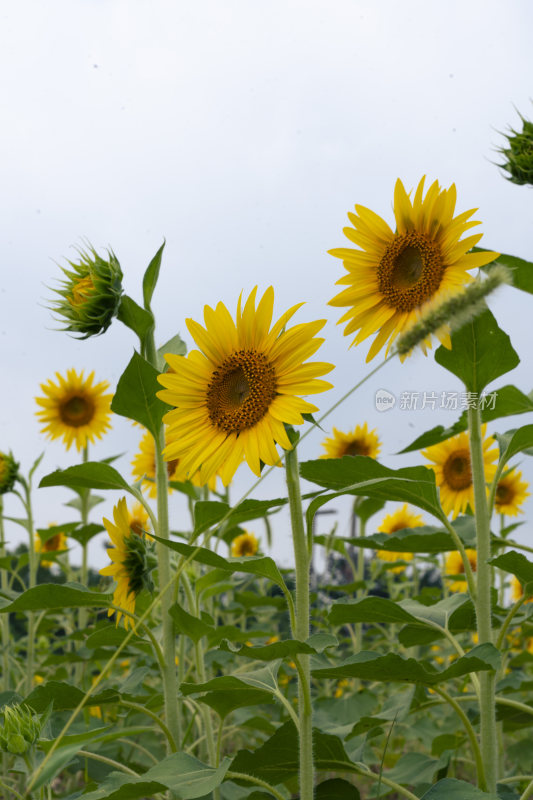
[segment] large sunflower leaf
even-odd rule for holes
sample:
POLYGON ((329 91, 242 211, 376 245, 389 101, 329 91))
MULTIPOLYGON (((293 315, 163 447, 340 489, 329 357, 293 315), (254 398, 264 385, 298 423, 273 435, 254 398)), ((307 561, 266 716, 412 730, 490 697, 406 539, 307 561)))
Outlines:
MULTIPOLYGON (((408 552, 415 553, 438 553, 451 551, 457 549, 456 543, 446 529, 433 526, 421 526, 416 528, 408 528, 396 531, 390 534, 378 533, 363 537, 349 538, 345 540, 355 547, 361 547, 400 553, 408 552)), ((465 515, 454 520, 451 524, 466 547, 476 547, 475 521, 473 517, 465 515)))
POLYGON ((316 787, 315 794, 315 800, 360 800, 360 794, 357 787, 343 779, 339 778, 332 778, 321 783, 316 787))
POLYGON ((494 794, 484 792, 470 784, 463 781, 452 778, 446 778, 439 781, 435 784, 422 796, 421 800, 499 800, 498 796, 494 794))
POLYGON ((64 584, 44 583, 31 588, 23 592, 10 602, 4 602, 0 607, 0 612, 25 611, 52 609, 61 609, 71 607, 107 607, 111 601, 113 595, 87 590, 80 584, 64 584))
POLYGON ((513 550, 490 559, 489 563, 509 573, 513 574, 525 584, 533 583, 533 563, 527 559, 524 555, 513 550))
POLYGON ((43 488, 55 486, 65 486, 77 490, 83 489, 120 490, 131 491, 130 486, 117 470, 109 465, 99 462, 85 462, 68 468, 64 470, 57 470, 43 477, 38 488, 43 488))
MULTIPOLYGON (((507 385, 493 392, 495 396, 494 402, 485 403, 481 411, 482 422, 487 422, 497 419, 529 412, 533 412, 533 400, 512 385, 507 385)), ((465 410, 458 421, 448 428, 440 425, 429 430, 420 435, 410 444, 398 453, 401 454, 422 449, 442 442, 468 429, 468 417, 465 410)))
POLYGON ((509 336, 500 329, 492 313, 487 310, 462 327, 451 336, 452 349, 441 346, 435 353, 435 361, 458 377, 464 384, 467 390, 475 394, 478 398, 487 385, 497 378, 515 368, 520 360, 511 344, 509 336))
POLYGON ((224 502, 212 501, 200 501, 196 503, 194 511, 195 521, 195 533, 202 533, 222 520, 234 526, 246 521, 263 517, 278 510, 288 502, 287 497, 269 500, 260 500, 248 499, 243 501, 233 508, 224 502))
POLYGON ((271 662, 267 666, 248 672, 239 672, 238 677, 229 675, 225 676, 216 677, 206 682, 199 684, 187 682, 180 684, 180 691, 185 695, 207 692, 243 691, 247 690, 251 687, 268 693, 273 695, 277 690, 277 675, 281 661, 271 662))
MULTIPOLYGON (((494 263, 499 263, 511 270, 512 274, 513 285, 520 290, 533 294, 533 263, 518 257, 507 254, 500 254, 494 263)), ((477 251, 484 251, 484 248, 473 248, 477 251)), ((482 269, 489 270, 491 265, 487 265, 482 269)))
POLYGON ((437 495, 434 470, 421 466, 404 468, 397 470, 389 469, 372 458, 365 456, 345 456, 339 459, 319 459, 302 463, 299 469, 302 477, 327 489, 337 490, 334 495, 323 495, 313 500, 308 509, 308 525, 310 515, 314 515, 319 507, 330 499, 345 493, 381 499, 408 502, 438 517, 442 517, 442 512, 437 495))
POLYGON ((138 422, 151 432, 153 436, 157 436, 161 427, 163 415, 171 408, 155 395, 161 388, 157 380, 158 372, 152 365, 135 351, 133 356, 118 382, 115 394, 111 404, 111 410, 115 413, 138 422))
POLYGON ((393 652, 383 655, 368 651, 363 651, 349 658, 340 666, 315 669, 311 673, 318 678, 329 678, 338 679, 354 677, 376 681, 421 683, 429 686, 473 672, 494 670, 499 666, 500 656, 499 652, 491 643, 475 646, 468 654, 458 659, 446 669, 441 671, 437 670, 431 662, 411 658, 407 659, 393 652))

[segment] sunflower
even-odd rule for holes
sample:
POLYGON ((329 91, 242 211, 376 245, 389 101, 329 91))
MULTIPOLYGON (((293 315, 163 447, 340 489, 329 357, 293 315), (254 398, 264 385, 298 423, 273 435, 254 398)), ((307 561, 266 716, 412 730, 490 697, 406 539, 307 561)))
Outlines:
POLYGON ((369 432, 366 421, 363 426, 357 425, 354 430, 347 433, 345 433, 333 427, 333 436, 324 440, 322 445, 327 452, 319 457, 321 458, 341 458, 346 455, 350 456, 361 455, 376 459, 381 449, 381 445, 375 428, 369 432))
POLYGON ((100 438, 110 427, 110 407, 112 395, 103 393, 110 387, 106 380, 93 385, 94 371, 86 379, 82 370, 79 376, 74 368, 67 370, 66 379, 56 372, 57 384, 50 380, 40 386, 46 397, 36 397, 36 403, 44 409, 35 413, 45 425, 41 430, 52 439, 62 437, 68 451, 74 442, 79 452, 89 442, 93 443, 95 438, 100 438))
MULTIPOLYGON (((64 532, 60 531, 47 538, 45 542, 38 533, 35 539, 35 551, 42 554, 56 552, 63 552, 67 550, 67 538, 64 532)), ((50 568, 54 562, 41 558, 41 566, 50 568)))
MULTIPOLYGON (((130 526, 126 499, 122 498, 114 508, 113 512, 114 524, 104 517, 103 522, 112 541, 113 547, 107 550, 108 555, 113 563, 101 569, 100 574, 113 577, 117 584, 113 598, 114 604, 129 612, 134 614, 136 597, 144 587, 151 591, 153 587, 150 577, 151 562, 150 555, 145 542, 145 538, 134 534, 130 526)), ((132 624, 131 617, 124 615, 124 624, 126 629, 132 624)), ((123 615, 123 611, 117 611, 116 622, 117 626, 123 615)), ((111 607, 108 611, 108 617, 115 612, 111 607)))
MULTIPOLYGON (((451 576, 464 575, 465 571, 464 564, 461 555, 458 551, 451 551, 446 555, 445 564, 446 573, 451 576)), ((473 572, 477 572, 477 551, 473 549, 466 549, 465 551, 469 562, 473 572)), ((467 584, 465 580, 455 580, 450 586, 450 591, 467 591, 467 584)))
POLYGON ((247 531, 234 538, 231 544, 231 554, 233 557, 254 556, 258 552, 259 542, 255 535, 247 531))
POLYGON ((13 490, 15 483, 18 478, 18 472, 19 464, 14 459, 11 453, 7 454, 0 451, 0 495, 7 493, 13 490))
POLYGON ((261 475, 261 464, 280 465, 276 443, 288 450, 292 447, 284 424, 303 425, 303 415, 318 410, 315 406, 298 396, 317 393, 332 388, 330 383, 316 378, 334 368, 330 363, 304 362, 315 353, 324 340, 314 336, 325 324, 324 320, 299 324, 285 331, 285 326, 301 304, 293 306, 271 327, 274 299, 273 287, 268 288, 256 306, 256 286, 245 303, 239 298, 235 323, 223 303, 204 309, 205 328, 191 319, 187 320, 188 329, 200 349, 191 351, 186 357, 169 354, 165 357, 173 372, 160 375, 158 380, 166 388, 157 395, 174 408, 163 417, 172 439, 164 451, 166 460, 180 459, 180 474, 191 477, 199 471, 202 485, 218 472, 226 487, 244 458, 255 475, 261 475))
POLYGON ((146 534, 149 523, 149 519, 147 511, 141 503, 135 502, 131 510, 128 509, 128 518, 129 526, 132 532, 140 536, 146 534))
MULTIPOLYGON (((516 602, 521 599, 524 594, 524 586, 520 580, 513 574, 511 577, 511 599, 516 602)), ((528 598, 525 602, 529 603, 533 601, 533 596, 528 598)))
POLYGON ((527 482, 521 480, 523 474, 512 467, 498 482, 495 495, 495 508, 498 514, 511 516, 515 516, 523 512, 520 506, 530 494, 527 490, 528 486, 527 482))
MULTIPOLYGON (((436 475, 436 481, 440 489, 440 501, 445 514, 452 512, 454 519, 469 506, 474 509, 474 496, 468 432, 464 432, 439 444, 429 447, 421 453, 434 464, 429 465, 436 475)), ((494 438, 485 439, 486 425, 482 425, 483 455, 486 479, 488 483, 493 479, 496 469, 494 462, 498 459, 498 448, 489 449, 494 445, 494 438)))
MULTIPOLYGON (((390 534, 400 530, 422 526, 424 523, 421 515, 414 513, 408 509, 408 505, 405 504, 392 514, 385 516, 378 529, 378 532, 390 534)), ((377 553, 377 557, 384 561, 391 562, 399 560, 408 561, 413 559, 413 554, 408 552, 402 553, 379 550, 377 553)), ((399 573, 405 569, 405 565, 401 565, 390 570, 394 573, 399 573)))
MULTIPOLYGON (((133 468, 132 472, 133 476, 136 481, 143 481, 143 485, 147 490, 149 498, 156 498, 157 494, 156 473, 155 443, 152 434, 147 431, 144 435, 139 445, 139 452, 131 463, 133 468)), ((169 481, 179 481, 178 459, 167 461, 167 473, 169 481)), ((208 484, 211 491, 215 491, 216 487, 216 475, 213 475, 208 484)), ((198 476, 194 476, 191 482, 195 485, 199 486, 198 476)), ((168 434, 166 434, 166 443, 169 444, 168 434)), ((171 494, 174 490, 169 485, 169 491, 171 494)))
MULTIPOLYGON (((346 323, 344 336, 359 331, 351 344, 358 344, 373 334, 377 333, 365 360, 370 361, 388 342, 387 352, 394 340, 433 305, 437 305, 473 279, 467 271, 491 263, 499 254, 491 252, 467 253, 482 237, 482 233, 460 239, 468 229, 481 223, 469 219, 476 210, 467 211, 455 217, 456 189, 454 184, 447 190, 441 188, 436 180, 424 195, 424 180, 423 176, 412 201, 399 178, 396 183, 394 197, 395 232, 374 211, 359 205, 355 206, 356 214, 347 214, 353 226, 344 229, 345 236, 359 248, 338 248, 328 252, 341 259, 348 274, 336 282, 347 287, 330 301, 330 305, 348 308, 338 323, 346 323)), ((438 334, 442 343, 449 347, 449 330, 438 334)))

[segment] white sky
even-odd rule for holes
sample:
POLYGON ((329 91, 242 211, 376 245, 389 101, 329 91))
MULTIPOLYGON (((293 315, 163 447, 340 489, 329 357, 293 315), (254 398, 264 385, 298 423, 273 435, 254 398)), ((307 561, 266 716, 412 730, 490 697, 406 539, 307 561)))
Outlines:
MULTIPOLYGON (((323 411, 365 374, 367 345, 352 351, 336 324, 340 311, 326 306, 344 269, 326 250, 346 243, 341 231, 355 202, 369 206, 391 222, 393 185, 399 176, 410 189, 423 174, 458 188, 458 212, 477 206, 485 235, 480 245, 531 259, 531 193, 504 180, 494 164, 506 125, 519 123, 513 105, 530 117, 532 5, 526 0, 429 3, 423 0, 377 1, 243 0, 181 2, 166 0, 24 0, 3 6, 0 15, 0 95, 2 106, 0 197, 2 279, 0 289, 0 337, 3 372, 0 450, 13 450, 26 473, 37 453, 47 450, 37 477, 77 462, 76 453, 43 439, 35 414, 39 383, 72 366, 92 370, 114 387, 132 352, 135 337, 117 322, 101 337, 81 343, 56 330, 45 303, 60 272, 57 265, 85 235, 98 248, 112 246, 125 272, 125 291, 139 301, 142 273, 165 236, 167 243, 160 282, 154 300, 160 344, 179 330, 191 345, 183 319, 201 319, 203 306, 223 300, 233 313, 240 289, 275 287, 278 314, 294 303, 307 301, 295 321, 327 317, 326 343, 317 357, 335 363, 334 390, 317 398, 323 411)), ((383 387, 393 391, 460 390, 459 383, 427 357, 390 365, 332 416, 330 423, 344 430, 366 420, 380 430, 383 462, 397 468, 419 459, 392 456, 423 430, 456 419, 457 412, 375 411, 374 392, 383 387)), ((533 298, 506 288, 490 304, 502 327, 509 332, 523 363, 496 386, 513 380, 525 393, 533 389, 530 320, 533 298)), ((126 477, 140 437, 127 421, 116 418, 112 432, 92 451, 96 459, 127 451, 119 464, 126 477)), ((65 489, 35 491, 36 520, 40 527, 74 518, 62 504, 71 496, 65 489)), ((280 514, 275 519, 276 557, 287 565, 291 560, 287 519, 280 514)), ((255 496, 277 498, 283 491, 282 471, 264 481, 255 496)), ((173 527, 183 528, 187 516, 183 500, 172 500, 173 527)), ((231 495, 236 500, 254 479, 242 466, 231 495)), ((320 434, 311 434, 303 447, 302 460, 320 454, 320 434)), ((92 540, 90 562, 101 567, 107 560, 99 540, 92 540)), ((17 498, 6 497, 6 514, 21 515, 17 498)), ((18 542, 23 531, 11 525, 6 538, 18 542)), ((490 430, 509 430, 514 420, 504 420, 490 430)), ((118 495, 110 495, 103 512, 109 515, 118 495)), ((339 519, 339 532, 347 533, 347 518, 339 519)))

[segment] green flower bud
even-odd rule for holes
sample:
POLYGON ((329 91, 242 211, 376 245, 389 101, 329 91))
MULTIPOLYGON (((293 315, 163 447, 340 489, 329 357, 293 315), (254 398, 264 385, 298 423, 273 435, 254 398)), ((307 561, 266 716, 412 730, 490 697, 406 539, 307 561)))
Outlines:
POLYGON ((4 719, 3 726, 0 726, 0 749, 15 754, 24 754, 38 739, 41 732, 41 724, 38 717, 34 716, 30 709, 27 706, 17 705, 7 706, 3 709, 4 719))
POLYGON ((500 148, 498 151, 506 158, 505 163, 498 165, 508 173, 507 179, 512 182, 521 185, 529 184, 533 186, 533 123, 519 114, 523 125, 522 131, 518 132, 511 128, 511 134, 506 136, 508 143, 508 147, 500 148))
POLYGON ((117 314, 123 289, 122 284, 123 274, 118 260, 112 250, 107 250, 107 259, 100 257, 90 243, 87 250, 79 249, 80 262, 68 261, 71 269, 62 267, 65 279, 60 281, 60 288, 54 290, 60 299, 54 299, 50 309, 67 325, 63 330, 82 335, 78 338, 85 339, 105 332, 117 314))
POLYGON ((4 494, 13 490, 14 485, 18 477, 18 464, 14 459, 12 453, 6 454, 0 451, 0 495, 4 494))

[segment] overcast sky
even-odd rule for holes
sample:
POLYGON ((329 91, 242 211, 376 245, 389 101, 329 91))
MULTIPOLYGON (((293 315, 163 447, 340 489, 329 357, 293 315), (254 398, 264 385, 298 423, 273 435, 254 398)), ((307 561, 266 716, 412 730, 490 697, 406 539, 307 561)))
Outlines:
MULTIPOLYGON (((529 189, 508 184, 494 164, 505 127, 519 124, 515 107, 531 117, 531 38, 533 7, 527 0, 448 0, 446 4, 415 0, 268 0, 185 1, 181 0, 18 0, 0 11, 1 102, 2 108, 0 179, 1 244, 0 333, 2 368, 0 450, 12 449, 26 474, 35 456, 47 449, 37 477, 77 462, 76 452, 44 440, 35 415, 39 384, 74 365, 115 385, 135 346, 134 336, 116 321, 105 335, 82 343, 56 330, 46 305, 65 257, 74 257, 72 246, 87 236, 98 250, 111 245, 122 264, 126 292, 139 301, 142 273, 165 236, 167 243, 161 278, 154 300, 160 344, 179 331, 191 345, 184 318, 202 319, 203 306, 223 300, 234 314, 239 291, 275 286, 277 315, 296 302, 306 301, 295 321, 327 317, 326 342, 318 356, 337 365, 331 377, 336 389, 317 398, 323 411, 366 373, 367 344, 351 351, 336 322, 341 312, 326 305, 344 269, 326 250, 346 244, 342 231, 354 203, 365 204, 392 222, 392 192, 397 176, 411 189, 424 174, 446 186, 457 184, 459 212, 477 206, 486 247, 532 259, 532 196, 529 189)), ((460 390, 458 381, 422 355, 389 365, 331 417, 329 424, 346 430, 365 420, 380 431, 383 462, 396 468, 422 459, 394 454, 425 429, 456 420, 457 412, 375 410, 374 393, 381 387, 394 392, 460 390)), ((510 379, 528 393, 532 387, 531 296, 506 288, 489 303, 523 360, 510 379)), ((96 459, 126 452, 118 464, 127 478, 140 436, 126 420, 114 418, 112 432, 92 451, 96 459)), ((36 516, 39 527, 72 520, 67 489, 35 491, 36 516)), ((276 555, 284 565, 292 561, 287 519, 275 517, 276 555)), ((282 470, 264 481, 255 496, 276 497, 284 491, 282 470)), ((236 500, 254 480, 247 468, 241 466, 231 495, 236 500)), ((321 451, 321 433, 311 434, 300 458, 315 458, 321 451)), ((183 527, 186 507, 180 498, 172 499, 173 527, 183 527)), ((107 558, 99 540, 91 542, 90 562, 101 567, 107 558)), ((6 513, 20 516, 17 498, 7 497, 6 513)), ((12 543, 20 539, 22 530, 10 525, 6 536, 12 543)), ((103 511, 109 515, 118 495, 110 495, 103 511)), ((496 424, 491 430, 508 430, 512 420, 496 424)), ((347 518, 341 517, 338 530, 347 533, 347 518)))

